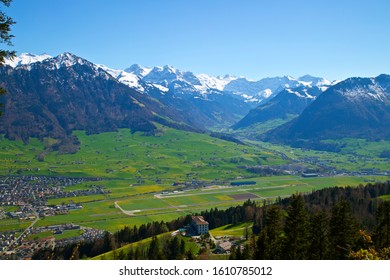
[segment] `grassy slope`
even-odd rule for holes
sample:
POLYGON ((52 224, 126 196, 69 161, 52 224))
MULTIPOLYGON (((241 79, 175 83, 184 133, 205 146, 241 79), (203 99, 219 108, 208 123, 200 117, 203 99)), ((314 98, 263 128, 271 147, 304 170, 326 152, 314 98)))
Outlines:
POLYGON ((230 160, 236 159, 245 164, 281 164, 281 159, 273 155, 252 147, 244 146, 210 137, 206 135, 180 131, 162 127, 163 133, 156 137, 145 136, 139 133, 132 134, 124 128, 118 131, 87 136, 83 131, 75 132, 81 143, 80 151, 75 154, 59 155, 54 152, 49 153, 46 157, 44 162, 39 162, 35 157, 44 150, 44 145, 35 139, 31 139, 30 144, 26 145, 17 141, 10 141, 3 138, 0 142, 0 172, 3 174, 20 172, 34 174, 78 176, 91 176, 113 178, 133 178, 140 177, 146 180, 158 178, 176 180, 183 180, 189 178, 213 179, 218 178, 233 178, 242 174, 230 160))
MULTIPOLYGON (((152 240, 152 238, 148 238, 143 240, 126 245, 122 247, 97 256, 91 259, 96 260, 102 260, 100 259, 109 260, 113 260, 114 258, 114 254, 119 255, 120 251, 124 251, 122 252, 126 255, 130 248, 131 248, 135 251, 137 247, 141 247, 145 251, 149 246, 152 240)), ((189 251, 190 249, 194 254, 198 254, 199 248, 191 238, 183 237, 179 235, 177 235, 179 239, 179 242, 184 239, 185 243, 185 251, 189 251)), ((164 233, 156 236, 159 239, 169 238, 171 234, 169 231, 168 233, 164 233)))

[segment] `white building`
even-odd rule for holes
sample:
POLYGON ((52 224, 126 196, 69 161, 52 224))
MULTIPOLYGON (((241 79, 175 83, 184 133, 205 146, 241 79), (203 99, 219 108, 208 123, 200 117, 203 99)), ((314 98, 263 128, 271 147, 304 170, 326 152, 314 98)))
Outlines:
POLYGON ((192 216, 192 221, 191 225, 195 230, 198 235, 207 234, 209 229, 209 224, 207 221, 206 222, 202 216, 192 216))

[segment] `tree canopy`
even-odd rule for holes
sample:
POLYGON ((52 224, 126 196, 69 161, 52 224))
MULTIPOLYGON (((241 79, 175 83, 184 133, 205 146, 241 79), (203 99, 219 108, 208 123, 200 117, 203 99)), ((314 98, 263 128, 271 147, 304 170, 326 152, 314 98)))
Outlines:
MULTIPOLYGON (((5 45, 12 46, 12 41, 11 41, 14 36, 10 33, 11 31, 11 26, 15 23, 12 18, 8 16, 0 9, 0 43, 5 45)), ((16 53, 14 51, 6 50, 2 49, 0 49, 0 65, 3 63, 5 58, 13 57, 16 53)), ((0 1, 4 6, 9 7, 10 4, 12 0, 0 0, 0 1)))
MULTIPOLYGON (((9 7, 10 4, 12 0, 0 0, 0 3, 2 3, 0 10, 0 43, 1 45, 6 44, 4 45, 12 46, 11 38, 15 37, 11 34, 10 35, 12 25, 15 24, 11 17, 7 16, 2 10, 3 6, 9 7)), ((0 67, 4 63, 4 59, 7 58, 11 58, 15 56, 15 51, 6 50, 2 48, 0 50, 0 67)), ((6 92, 1 86, 0 88, 0 96, 6 92)), ((0 108, 2 106, 1 102, 0 104, 0 108)), ((1 110, 0 112, 0 117, 1 115, 1 110)))

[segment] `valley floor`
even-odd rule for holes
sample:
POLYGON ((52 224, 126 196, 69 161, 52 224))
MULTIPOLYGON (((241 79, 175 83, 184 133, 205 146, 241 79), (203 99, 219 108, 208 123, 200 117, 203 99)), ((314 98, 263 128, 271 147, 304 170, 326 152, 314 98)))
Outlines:
POLYGON ((248 142, 245 146, 200 134, 187 132, 161 127, 161 135, 152 138, 138 133, 132 134, 127 130, 96 135, 87 135, 83 132, 76 133, 81 143, 80 150, 75 154, 60 154, 46 149, 54 142, 48 138, 44 143, 32 138, 28 145, 2 138, 0 142, 0 174, 0 224, 1 230, 0 251, 11 252, 22 247, 26 256, 41 246, 54 246, 83 239, 92 239, 103 235, 105 231, 114 233, 126 226, 138 226, 157 221, 169 221, 213 208, 223 209, 240 204, 247 200, 270 203, 278 199, 297 193, 306 193, 333 186, 355 186, 369 182, 385 181, 389 179, 390 169, 389 159, 380 157, 388 143, 370 143, 348 140, 343 151, 336 153, 298 149, 259 142, 248 142))

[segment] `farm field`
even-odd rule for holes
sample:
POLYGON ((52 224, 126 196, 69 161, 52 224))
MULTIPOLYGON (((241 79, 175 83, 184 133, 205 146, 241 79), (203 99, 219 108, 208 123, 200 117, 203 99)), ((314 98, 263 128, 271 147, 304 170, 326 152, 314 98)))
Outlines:
POLYGON ((335 168, 338 170, 348 172, 366 172, 372 170, 376 170, 378 173, 386 171, 390 171, 390 158, 382 156, 389 151, 390 143, 389 141, 383 141, 375 142, 362 139, 357 139, 343 138, 345 139, 333 140, 326 140, 322 141, 329 144, 336 145, 340 148, 340 152, 334 152, 294 148, 287 146, 279 145, 257 141, 251 141, 254 145, 258 145, 263 148, 275 152, 279 152, 284 154, 289 158, 293 160, 302 160, 308 163, 315 163, 335 168))
MULTIPOLYGON (((44 226, 69 223, 115 232, 127 225, 139 225, 154 221, 169 221, 184 215, 197 213, 210 208, 225 208, 243 203, 247 199, 259 201, 266 200, 270 201, 299 192, 309 192, 323 188, 337 186, 354 186, 368 182, 388 180, 389 176, 356 176, 344 175, 304 178, 298 175, 274 176, 260 176, 250 172, 241 166, 279 166, 296 161, 311 168, 315 163, 302 161, 305 157, 316 158, 320 161, 326 161, 329 166, 339 166, 354 170, 364 166, 358 160, 350 161, 364 155, 367 163, 371 153, 374 165, 384 170, 390 169, 388 159, 379 157, 388 143, 369 143, 347 140, 343 152, 339 154, 319 151, 308 151, 258 142, 248 142, 245 146, 201 134, 186 132, 160 126, 160 133, 156 136, 147 136, 140 133, 131 134, 128 129, 121 129, 116 132, 88 135, 81 131, 75 132, 81 144, 78 152, 74 154, 59 154, 54 151, 44 150, 54 143, 53 139, 46 139, 42 142, 32 138, 27 145, 19 141, 11 141, 0 136, 0 175, 8 176, 19 175, 56 176, 94 178, 100 180, 81 183, 63 188, 65 192, 88 190, 91 184, 103 186, 106 193, 47 199, 47 205, 56 205, 78 203, 82 205, 82 209, 71 210, 69 214, 44 217, 37 221, 36 226, 44 226), (230 186, 231 181, 254 181, 255 185, 230 186), (287 154, 289 158, 283 158, 280 154, 287 154)), ((23 230, 32 223, 27 220, 21 221, 6 218, 0 220, 1 231, 23 230)), ((2 211, 17 211, 17 206, 4 206, 2 211)))
MULTIPOLYGON (((194 190, 182 191, 175 191, 171 190, 167 193, 162 194, 163 187, 155 189, 155 193, 145 193, 146 187, 132 190, 131 195, 119 198, 115 193, 115 189, 122 189, 114 184, 123 185, 125 180, 111 180, 109 185, 112 189, 112 193, 100 200, 94 201, 96 197, 92 196, 90 201, 82 202, 83 209, 72 210, 69 215, 46 217, 37 222, 36 226, 46 226, 61 223, 74 223, 83 226, 107 230, 114 232, 126 226, 140 225, 155 221, 169 221, 185 215, 198 213, 204 210, 216 207, 222 209, 241 204, 248 199, 259 201, 267 200, 271 201, 279 197, 285 197, 298 192, 308 192, 326 187, 339 186, 357 185, 363 181, 384 181, 387 177, 330 177, 304 178, 296 176, 276 176, 272 177, 266 177, 252 178, 257 184, 237 187, 216 185, 194 190)), ((70 203, 69 198, 49 200, 49 203, 70 203)))
POLYGON ((55 152, 47 152, 44 161, 40 155, 45 154, 45 144, 35 139, 31 139, 29 144, 25 145, 20 141, 11 141, 2 137, 0 144, 0 172, 4 175, 10 174, 59 175, 64 176, 118 178, 131 178, 133 183, 157 179, 171 181, 193 179, 214 179, 233 178, 246 175, 244 170, 236 169, 237 163, 253 165, 258 164, 274 165, 284 163, 281 158, 267 151, 263 151, 255 147, 233 143, 215 138, 202 134, 187 132, 161 127, 161 133, 156 136, 146 136, 141 133, 131 134, 128 129, 121 129, 116 132, 110 132, 93 135, 86 135, 82 130, 74 133, 81 143, 80 150, 74 154, 59 154, 55 152))

